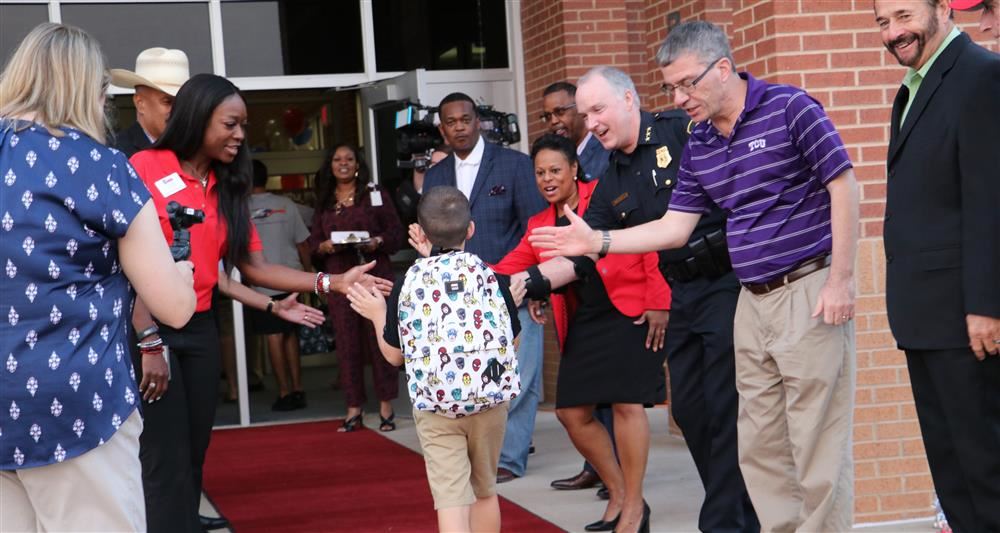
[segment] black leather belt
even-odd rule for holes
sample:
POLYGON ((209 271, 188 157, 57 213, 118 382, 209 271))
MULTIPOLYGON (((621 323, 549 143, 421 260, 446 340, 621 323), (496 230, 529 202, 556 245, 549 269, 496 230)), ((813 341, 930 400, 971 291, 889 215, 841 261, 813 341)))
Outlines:
POLYGON ((815 272, 827 267, 831 264, 831 255, 825 255, 808 260, 792 271, 777 279, 764 283, 744 283, 743 286, 752 293, 758 295, 762 295, 784 286, 815 272))

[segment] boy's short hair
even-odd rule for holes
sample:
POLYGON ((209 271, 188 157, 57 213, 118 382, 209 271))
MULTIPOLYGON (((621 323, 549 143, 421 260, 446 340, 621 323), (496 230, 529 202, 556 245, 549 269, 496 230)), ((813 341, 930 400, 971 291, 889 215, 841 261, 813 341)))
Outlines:
POLYGON ((417 216, 418 222, 428 239, 434 246, 443 247, 457 247, 464 243, 471 218, 470 205, 466 196, 458 188, 447 186, 439 186, 431 189, 424 194, 419 202, 417 216))
POLYGON ((252 160, 253 170, 253 187, 265 187, 268 180, 268 169, 264 163, 256 159, 252 160))

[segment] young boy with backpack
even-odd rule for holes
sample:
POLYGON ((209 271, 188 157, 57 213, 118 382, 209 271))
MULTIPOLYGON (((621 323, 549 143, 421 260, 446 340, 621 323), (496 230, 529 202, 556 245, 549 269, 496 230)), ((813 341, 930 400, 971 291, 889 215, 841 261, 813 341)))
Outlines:
MULTIPOLYGON (((514 341, 520 329, 516 302, 506 284, 479 257, 463 251, 464 243, 474 234, 468 199, 455 187, 434 187, 422 197, 418 207, 418 222, 438 253, 418 260, 395 285, 388 299, 357 285, 347 293, 353 309, 372 322, 383 334, 377 338, 384 358, 396 366, 404 364, 416 428, 425 460, 426 470, 441 531, 500 531, 500 512, 495 487, 496 472, 506 424, 507 403, 521 392, 514 341)), ((514 289, 523 298, 523 284, 514 289)))

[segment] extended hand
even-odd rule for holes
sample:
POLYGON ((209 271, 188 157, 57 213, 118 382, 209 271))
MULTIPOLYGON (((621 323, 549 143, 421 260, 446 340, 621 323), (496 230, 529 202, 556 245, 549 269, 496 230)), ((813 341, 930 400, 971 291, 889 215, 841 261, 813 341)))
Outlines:
POLYGON ((665 310, 656 310, 648 309, 633 323, 639 325, 648 322, 649 326, 645 347, 654 351, 659 351, 664 347, 665 333, 669 319, 669 311, 665 310))
POLYGON ((997 355, 1000 353, 1000 318, 995 318, 986 316, 969 314, 966 318, 970 345, 978 360, 985 360, 986 354, 997 355))
POLYGON ((381 292, 368 288, 356 283, 348 289, 346 294, 353 310, 362 316, 369 320, 374 321, 380 316, 384 317, 386 312, 386 302, 381 292))
POLYGON ((821 316, 826 324, 839 325, 846 323, 854 318, 855 290, 853 277, 843 280, 828 279, 822 288, 812 316, 814 318, 821 316))
POLYGON ((347 290, 356 283, 358 283, 367 288, 373 288, 385 295, 390 294, 393 286, 392 282, 384 279, 366 274, 375 266, 376 262, 372 261, 368 263, 354 267, 343 274, 336 277, 332 286, 331 290, 344 294, 346 294, 347 290))
POLYGON ((423 257, 429 257, 431 253, 432 245, 424 233, 420 225, 416 223, 413 223, 408 226, 409 244, 423 257))
POLYGON ((276 302, 274 309, 274 313, 283 320, 313 328, 323 323, 325 319, 323 313, 319 310, 307 305, 300 303, 297 299, 298 293, 292 293, 288 297, 276 302))
POLYGON ((588 254, 599 253, 601 246, 601 234, 592 230, 568 205, 564 207, 564 212, 570 221, 570 225, 561 227, 551 226, 535 228, 527 238, 534 247, 547 249, 539 255, 543 257, 566 256, 579 256, 588 254))

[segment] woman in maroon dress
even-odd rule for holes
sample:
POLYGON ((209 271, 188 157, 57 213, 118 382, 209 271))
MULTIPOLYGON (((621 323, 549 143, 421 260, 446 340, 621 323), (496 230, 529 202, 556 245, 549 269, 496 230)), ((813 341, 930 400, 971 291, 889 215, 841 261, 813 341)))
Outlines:
MULTIPOLYGON (((376 265, 368 274, 393 279, 389 256, 403 244, 403 230, 389 194, 371 182, 368 169, 358 149, 346 144, 339 144, 331 151, 316 176, 317 209, 313 220, 309 242, 312 251, 323 260, 325 272, 342 273, 359 264, 363 256, 364 263, 375 259, 376 265), (330 238, 331 231, 367 231, 371 237, 367 243, 347 245, 333 243, 330 238)), ((363 372, 366 363, 371 364, 376 394, 380 401, 381 431, 395 430, 394 415, 391 402, 398 394, 399 370, 386 362, 380 354, 372 324, 352 310, 346 296, 332 294, 328 299, 331 317, 336 336, 336 349, 340 372, 340 382, 348 406, 347 417, 340 431, 352 431, 362 426, 362 407, 366 401, 363 372)))

